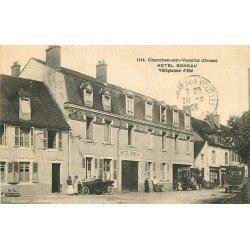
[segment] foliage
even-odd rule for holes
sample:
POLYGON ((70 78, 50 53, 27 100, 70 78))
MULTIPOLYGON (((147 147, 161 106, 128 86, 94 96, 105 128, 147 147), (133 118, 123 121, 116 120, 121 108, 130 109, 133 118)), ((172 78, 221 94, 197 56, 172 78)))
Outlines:
POLYGON ((224 131, 224 136, 228 138, 231 138, 235 148, 235 151, 240 157, 241 162, 250 166, 250 111, 245 111, 241 117, 237 116, 231 116, 228 121, 228 126, 224 131))

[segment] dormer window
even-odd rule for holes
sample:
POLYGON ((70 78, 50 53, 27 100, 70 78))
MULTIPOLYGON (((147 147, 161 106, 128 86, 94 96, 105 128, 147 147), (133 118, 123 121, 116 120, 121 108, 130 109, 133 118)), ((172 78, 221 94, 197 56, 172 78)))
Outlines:
POLYGON ((20 101, 19 114, 19 118, 25 120, 30 120, 31 118, 31 110, 30 99, 25 97, 20 97, 20 101))
POLYGON ((88 84, 82 84, 80 88, 83 89, 83 97, 85 106, 92 107, 93 107, 93 89, 91 85, 89 84, 91 83, 86 83, 88 84))
POLYGON ((160 106, 160 122, 162 123, 166 123, 166 107, 164 106, 160 106))
POLYGON ((187 113, 186 112, 184 121, 185 123, 185 129, 190 130, 190 115, 191 114, 187 113))
POLYGON ((107 89, 103 91, 101 91, 102 97, 103 109, 106 111, 111 111, 111 95, 109 90, 107 89))
POLYGON ((126 95, 126 114, 129 115, 133 116, 134 114, 134 96, 128 95, 126 95))
POLYGON ((175 126, 179 126, 179 111, 175 109, 173 111, 173 125, 175 126))
POLYGON ((145 118, 148 120, 152 120, 153 114, 152 116, 153 110, 153 105, 152 101, 147 100, 146 102, 145 100, 145 118))

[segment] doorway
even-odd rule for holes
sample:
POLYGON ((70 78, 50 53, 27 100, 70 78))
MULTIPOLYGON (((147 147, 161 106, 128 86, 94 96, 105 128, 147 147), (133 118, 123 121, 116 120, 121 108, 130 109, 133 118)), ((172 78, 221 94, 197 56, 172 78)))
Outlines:
POLYGON ((60 193, 60 164, 56 163, 52 163, 52 193, 60 193))
POLYGON ((122 161, 122 190, 137 191, 138 191, 138 162, 136 161, 122 161))

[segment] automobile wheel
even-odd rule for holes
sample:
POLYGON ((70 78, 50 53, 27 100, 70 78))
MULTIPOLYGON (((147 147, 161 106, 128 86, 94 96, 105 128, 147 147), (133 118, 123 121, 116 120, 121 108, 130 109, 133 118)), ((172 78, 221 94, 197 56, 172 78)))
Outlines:
POLYGON ((107 191, 107 192, 109 195, 113 194, 113 187, 112 186, 108 186, 107 191))
POLYGON ((85 185, 82 189, 82 194, 84 195, 88 195, 89 193, 89 188, 86 186, 85 185))

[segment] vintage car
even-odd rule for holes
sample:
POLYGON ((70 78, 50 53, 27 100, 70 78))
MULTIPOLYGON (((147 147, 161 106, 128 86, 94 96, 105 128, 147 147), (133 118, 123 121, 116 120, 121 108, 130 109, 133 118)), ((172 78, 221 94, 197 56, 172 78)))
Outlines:
POLYGON ((113 194, 113 185, 114 181, 104 181, 101 179, 96 179, 94 180, 88 180, 80 182, 79 189, 79 193, 84 194, 82 195, 94 194, 92 193, 99 194, 108 193, 109 195, 113 194))
POLYGON ((226 194, 228 192, 232 193, 230 192, 234 191, 243 191, 246 185, 245 180, 245 168, 243 167, 228 167, 226 170, 225 183, 224 188, 225 186, 225 190, 226 194))

